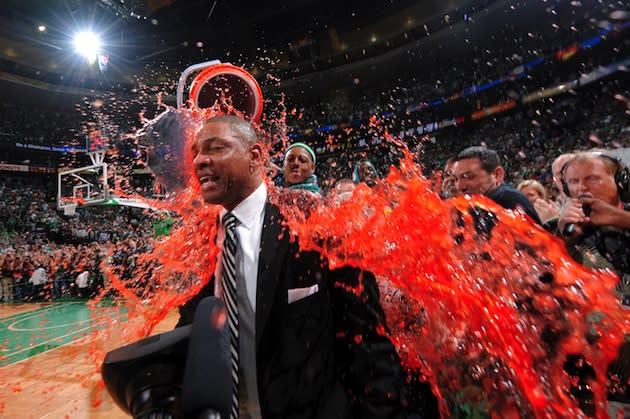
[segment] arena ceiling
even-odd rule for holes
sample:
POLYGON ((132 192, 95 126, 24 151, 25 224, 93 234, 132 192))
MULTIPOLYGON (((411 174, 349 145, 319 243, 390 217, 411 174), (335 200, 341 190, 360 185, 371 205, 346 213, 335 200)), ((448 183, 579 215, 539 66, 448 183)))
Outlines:
MULTIPOLYGON (((547 46, 553 39, 552 24, 568 25, 600 3, 595 0, 572 2, 564 0, 533 1, 505 0, 387 0, 371 1, 349 0, 269 0, 265 2, 241 0, 3 0, 0 15, 0 71, 12 71, 11 64, 34 68, 37 76, 42 72, 79 81, 91 77, 116 82, 136 82, 131 76, 147 68, 173 81, 187 65, 215 58, 241 65, 262 75, 271 69, 287 65, 287 55, 293 47, 324 39, 328 45, 337 43, 337 55, 347 50, 360 51, 381 43, 389 34, 422 27, 422 23, 436 18, 444 20, 451 14, 449 29, 396 48, 383 47, 379 55, 348 62, 337 67, 318 69, 306 80, 301 76, 283 77, 283 88, 316 91, 333 80, 343 85, 395 76, 397 70, 419 71, 439 60, 447 61, 472 52, 490 63, 512 49, 501 47, 515 41, 496 34, 533 32, 547 46), (77 61, 71 45, 73 34, 86 27, 101 33, 109 58, 109 71, 103 74, 77 61), (471 22, 464 23, 456 8, 475 3, 490 5, 471 22), (564 15, 568 16, 564 24, 558 19, 564 15), (551 30, 549 39, 540 35, 551 30), (45 26, 44 32, 37 29, 40 25, 45 26)), ((314 51, 315 56, 326 56, 330 51, 314 51)))
MULTIPOLYGON (((263 2, 248 0, 4 0, 0 14, 0 44, 4 58, 30 62, 42 66, 48 65, 45 61, 66 48, 72 34, 88 26, 102 35, 112 55, 121 63, 169 62, 193 61, 203 56, 221 57, 226 55, 253 54, 262 49, 284 49, 288 43, 297 43, 314 36, 336 36, 335 32, 350 33, 382 21, 391 16, 413 13, 415 19, 421 20, 457 6, 463 0, 427 0, 423 1, 405 0, 362 1, 358 0, 293 0, 289 2, 281 0, 270 0, 263 2), (36 29, 43 24, 47 30, 40 32, 36 29)), ((369 37, 365 35, 365 43, 370 43, 369 37)))
MULTIPOLYGON (((150 70, 159 77, 173 79, 189 64, 215 59, 244 66, 258 75, 264 74, 272 67, 288 66, 291 49, 309 48, 309 42, 325 40, 330 46, 338 36, 337 52, 372 44, 376 36, 385 38, 390 31, 401 31, 408 26, 443 14, 470 0, 381 0, 375 1, 347 0, 270 0, 263 2, 248 0, 3 0, 0 10, 0 77, 5 85, 14 81, 1 76, 8 73, 49 83, 58 83, 86 88, 85 79, 133 85, 137 83, 136 75, 150 70), (98 65, 86 66, 73 51, 72 38, 78 31, 90 29, 100 34, 107 54, 109 67, 107 73, 98 71, 98 65)), ((319 55, 326 55, 332 51, 315 51, 319 55)))

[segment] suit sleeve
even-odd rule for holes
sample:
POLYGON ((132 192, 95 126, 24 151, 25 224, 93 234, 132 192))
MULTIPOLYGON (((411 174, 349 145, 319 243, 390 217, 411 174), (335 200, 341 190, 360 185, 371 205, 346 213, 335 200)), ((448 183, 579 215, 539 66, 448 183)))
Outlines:
POLYGON ((336 349, 338 353, 340 375, 349 397, 353 412, 353 417, 366 419, 375 418, 405 418, 402 400, 403 379, 400 359, 390 339, 384 312, 379 301, 379 291, 373 274, 347 267, 333 271, 331 288, 337 335, 336 349))

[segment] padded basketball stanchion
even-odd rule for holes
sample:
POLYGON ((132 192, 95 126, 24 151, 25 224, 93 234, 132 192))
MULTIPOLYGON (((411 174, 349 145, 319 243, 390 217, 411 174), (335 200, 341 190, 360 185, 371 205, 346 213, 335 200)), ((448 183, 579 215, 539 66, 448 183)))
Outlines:
POLYGON ((193 111, 212 107, 217 103, 221 104, 223 98, 229 99, 232 108, 242 113, 245 118, 253 122, 258 122, 262 114, 263 97, 261 88, 254 77, 244 69, 228 63, 222 63, 217 60, 193 65, 187 68, 180 77, 177 90, 177 105, 178 109, 184 108, 184 89, 187 79, 193 72, 200 71, 192 81, 189 94, 189 99, 193 111))

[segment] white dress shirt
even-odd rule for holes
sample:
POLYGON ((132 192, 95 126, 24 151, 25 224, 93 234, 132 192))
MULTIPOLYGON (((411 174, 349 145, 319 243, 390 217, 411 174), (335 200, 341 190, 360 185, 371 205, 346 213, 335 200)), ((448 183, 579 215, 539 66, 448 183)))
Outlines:
MULTIPOLYGON (((267 198, 267 188, 263 181, 257 189, 233 209, 232 213, 238 221, 236 226, 239 248, 236 257, 236 274, 245 279, 248 297, 254 312, 256 311, 256 299, 258 267, 265 206, 267 198)), ((224 208, 220 213, 220 225, 218 229, 217 244, 221 250, 225 233, 222 221, 224 216, 227 212, 224 208)), ((222 286, 221 281, 215 281, 215 296, 222 296, 222 286)), ((220 272, 220 263, 221 257, 220 252, 217 258, 217 269, 215 273, 215 278, 221 278, 220 272)))

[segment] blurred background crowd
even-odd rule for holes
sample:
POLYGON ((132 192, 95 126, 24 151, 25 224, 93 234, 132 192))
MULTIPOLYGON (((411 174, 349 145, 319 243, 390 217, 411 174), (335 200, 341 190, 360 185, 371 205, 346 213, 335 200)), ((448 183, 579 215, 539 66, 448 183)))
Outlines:
MULTIPOLYGON (((122 266, 133 266, 135 255, 164 233, 164 216, 123 204, 87 206, 64 212, 58 205, 58 171, 91 164, 85 152, 94 149, 106 150, 105 160, 126 192, 159 199, 165 191, 146 166, 147 153, 131 134, 145 122, 163 110, 155 95, 166 105, 173 104, 173 88, 182 64, 229 54, 259 79, 266 101, 262 125, 271 153, 271 173, 278 186, 302 186, 321 195, 350 194, 357 181, 373 184, 398 165, 405 148, 439 190, 447 162, 469 146, 483 146, 498 152, 506 183, 516 186, 527 179, 539 182, 549 203, 563 200, 551 168, 556 156, 595 147, 627 160, 630 143, 628 17, 622 8, 597 2, 555 2, 546 6, 487 0, 483 2, 430 3, 420 8, 412 2, 390 2, 386 19, 378 20, 372 7, 323 5, 320 23, 291 9, 265 19, 252 16, 256 34, 267 34, 269 48, 262 51, 247 41, 237 47, 237 40, 261 39, 246 33, 223 45, 187 41, 175 49, 157 49, 146 40, 158 33, 163 43, 174 42, 168 29, 178 20, 193 19, 202 5, 184 6, 173 1, 153 9, 136 1, 125 6, 141 17, 139 25, 117 17, 111 19, 121 34, 138 38, 136 50, 114 65, 121 52, 112 45, 95 53, 94 60, 71 67, 60 66, 55 55, 44 54, 38 62, 27 47, 21 57, 1 56, 3 96, 0 105, 0 259, 3 286, 2 302, 91 295, 107 281, 98 265, 104 258, 122 266), (312 152, 312 169, 306 165, 303 178, 288 183, 289 156, 296 174, 301 170, 298 147, 290 156, 286 146, 299 142, 312 152), (281 40, 272 29, 279 20, 292 23, 281 40), (144 65, 144 70, 128 70, 129 60, 144 65), (87 271, 88 282, 76 279, 87 271), (353 19, 335 18, 336 12, 353 19)), ((17 3, 1 17, 14 31, 6 34, 14 43, 25 42, 26 20, 48 16, 44 11, 17 3)), ((34 46, 45 49, 47 43, 61 42, 59 32, 40 24, 34 46)), ((106 16, 111 11, 105 2, 94 9, 106 16)), ((85 4, 76 3, 77 13, 84 11, 85 4)), ((219 6, 213 13, 232 13, 219 6)))

